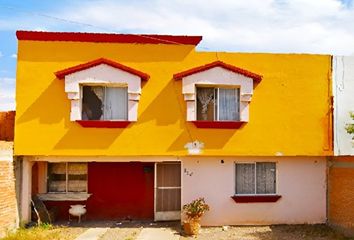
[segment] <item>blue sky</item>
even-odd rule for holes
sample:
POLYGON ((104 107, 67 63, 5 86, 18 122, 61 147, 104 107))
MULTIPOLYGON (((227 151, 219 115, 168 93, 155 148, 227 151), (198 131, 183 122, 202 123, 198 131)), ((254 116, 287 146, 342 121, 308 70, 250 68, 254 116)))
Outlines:
POLYGON ((352 0, 218 0, 149 0, 132 0, 128 1, 100 0, 80 1, 82 0, 40 1, 0 0, 0 110, 15 109, 15 90, 17 40, 15 34, 15 30, 66 31, 136 33, 172 34, 193 35, 203 35, 203 40, 197 49, 201 51, 227 51, 246 52, 323 53, 339 55, 352 55, 354 51, 354 8, 352 0))

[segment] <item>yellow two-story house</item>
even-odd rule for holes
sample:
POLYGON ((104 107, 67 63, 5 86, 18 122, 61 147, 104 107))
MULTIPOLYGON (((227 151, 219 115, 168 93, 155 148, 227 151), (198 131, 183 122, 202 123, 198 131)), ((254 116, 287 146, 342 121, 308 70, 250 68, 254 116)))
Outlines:
POLYGON ((331 117, 330 101, 331 91, 331 57, 327 55, 202 52, 195 49, 202 37, 196 36, 144 35, 18 31, 18 60, 16 94, 15 153, 22 161, 21 196, 21 217, 23 221, 31 220, 31 198, 36 196, 44 202, 48 209, 54 207, 60 209, 58 218, 67 219, 70 204, 86 204, 87 219, 149 219, 158 221, 181 219, 181 206, 199 197, 204 197, 210 208, 203 218, 203 225, 321 223, 326 222, 326 156, 332 155, 331 117))

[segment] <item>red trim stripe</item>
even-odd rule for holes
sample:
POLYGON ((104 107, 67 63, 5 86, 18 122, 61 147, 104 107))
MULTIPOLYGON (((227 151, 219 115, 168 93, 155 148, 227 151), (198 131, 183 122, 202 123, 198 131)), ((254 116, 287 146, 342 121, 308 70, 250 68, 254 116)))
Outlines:
POLYGON ((229 129, 234 129, 241 128, 243 124, 247 123, 246 122, 238 121, 192 121, 197 128, 210 128, 229 129))
POLYGON ((223 62, 221 61, 216 61, 211 63, 197 67, 178 73, 174 74, 174 79, 179 80, 187 76, 195 74, 195 73, 202 72, 215 67, 221 67, 236 73, 241 74, 247 77, 249 77, 256 81, 260 81, 262 80, 262 76, 258 74, 249 71, 223 62))
POLYGON ((196 46, 202 40, 202 36, 183 36, 147 34, 122 34, 100 33, 93 33, 71 32, 48 32, 28 31, 24 31, 20 30, 15 32, 18 40, 48 41, 63 41, 86 42, 94 42, 123 43, 130 43, 153 44, 163 44, 192 45, 196 46))
POLYGON ((114 121, 96 120, 76 120, 76 122, 80 124, 82 127, 93 128, 125 128, 132 122, 128 121, 114 121))
POLYGON ((237 203, 256 203, 273 202, 277 202, 281 197, 281 195, 254 195, 252 196, 232 196, 231 198, 237 203))
POLYGON ((55 76, 56 75, 58 79, 62 79, 67 75, 93 67, 102 64, 106 64, 115 68, 117 68, 130 73, 138 76, 143 80, 148 80, 150 76, 147 74, 137 70, 124 65, 104 58, 100 58, 86 63, 81 64, 68 68, 55 72, 55 76))

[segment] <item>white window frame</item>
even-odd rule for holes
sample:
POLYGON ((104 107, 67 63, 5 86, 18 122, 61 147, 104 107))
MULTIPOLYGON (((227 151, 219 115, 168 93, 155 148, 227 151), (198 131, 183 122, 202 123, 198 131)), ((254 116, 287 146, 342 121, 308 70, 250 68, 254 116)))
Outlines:
MULTIPOLYGON (((83 95, 83 87, 87 86, 92 87, 103 87, 105 91, 108 88, 123 88, 127 89, 127 103, 126 107, 127 113, 127 118, 125 119, 117 119, 105 120, 104 117, 104 112, 102 108, 102 113, 103 119, 101 120, 96 120, 99 121, 127 121, 129 117, 129 101, 128 86, 126 85, 117 86, 115 85, 102 85, 84 84, 80 84, 80 96, 81 114, 81 120, 82 118, 82 113, 83 95)), ((102 103, 104 105, 106 100, 105 98, 102 103)), ((103 95, 106 96, 106 94, 103 95)))
MULTIPOLYGON (((49 185, 48 187, 49 181, 49 162, 47 165, 47 171, 46 169, 47 177, 47 193, 62 194, 73 194, 88 193, 88 163, 82 162, 65 162, 66 166, 65 175, 66 175, 65 184, 65 192, 58 192, 48 191, 49 189, 49 185), (83 192, 69 192, 68 190, 69 182, 68 175, 69 177, 68 171, 68 167, 69 163, 75 163, 86 164, 87 166, 87 171, 86 176, 87 174, 86 185, 86 190, 83 192)), ((64 162, 51 162, 51 164, 61 164, 64 162)))
POLYGON ((91 85, 102 86, 123 87, 123 86, 128 88, 128 117, 127 121, 132 122, 136 122, 138 113, 138 106, 140 98, 141 92, 141 77, 117 68, 110 66, 106 64, 102 63, 93 67, 72 73, 65 76, 65 91, 71 103, 70 121, 75 121, 82 120, 82 90, 81 85, 91 85))
POLYGON ((274 196, 278 195, 278 173, 277 168, 278 170, 278 166, 277 162, 258 161, 256 162, 234 162, 234 196, 274 196), (274 163, 275 165, 275 193, 256 193, 257 189, 257 163, 274 163), (237 189, 237 182, 236 184, 237 179, 236 166, 238 164, 251 164, 255 165, 254 179, 255 181, 255 193, 251 194, 252 193, 246 194, 242 194, 236 193, 237 189))
POLYGON ((194 118, 198 121, 203 121, 197 119, 198 106, 197 108, 198 102, 197 96, 198 92, 198 88, 213 88, 214 90, 214 98, 215 96, 215 90, 217 90, 217 103, 216 105, 214 102, 214 120, 211 121, 221 121, 219 122, 228 121, 240 121, 241 116, 240 113, 240 90, 240 86, 231 86, 233 87, 228 86, 210 85, 196 85, 195 88, 196 97, 195 106, 196 112, 195 110, 196 117, 194 118), (219 111, 220 107, 219 100, 220 92, 219 94, 219 89, 237 89, 239 90, 235 93, 238 93, 237 100, 238 98, 238 102, 236 103, 238 106, 238 111, 237 115, 238 119, 234 120, 219 120, 219 111), (216 112, 215 109, 215 108, 217 104, 217 110, 216 112))
POLYGON ((249 122, 249 104, 251 101, 253 93, 253 88, 254 84, 252 78, 231 71, 219 66, 217 66, 210 69, 205 70, 188 76, 182 77, 182 94, 183 92, 185 103, 186 101, 187 112, 186 121, 197 121, 197 109, 196 103, 197 99, 196 94, 196 86, 211 86, 209 87, 218 86, 223 86, 231 88, 239 88, 239 100, 240 104, 239 109, 239 122, 249 122))

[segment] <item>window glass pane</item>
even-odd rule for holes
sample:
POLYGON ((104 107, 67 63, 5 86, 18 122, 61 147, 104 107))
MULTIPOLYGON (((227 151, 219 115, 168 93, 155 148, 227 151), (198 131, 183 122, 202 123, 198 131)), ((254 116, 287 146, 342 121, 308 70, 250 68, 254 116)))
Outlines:
POLYGON ((271 194, 276 193, 276 167, 275 163, 256 163, 256 176, 257 194, 271 194))
POLYGON ((68 163, 68 192, 87 192, 87 163, 68 163))
POLYGON ((236 164, 236 194, 255 194, 255 164, 236 164))
POLYGON ((104 97, 104 89, 103 87, 95 86, 83 86, 82 113, 82 120, 99 120, 102 118, 103 112, 102 110, 104 97))
POLYGON ((214 120, 214 88, 205 88, 199 87, 201 88, 197 88, 197 120, 212 121, 214 120))
POLYGON ((238 95, 239 89, 226 89, 220 88, 219 91, 218 107, 219 113, 219 119, 217 120, 224 121, 231 121, 229 120, 235 121, 239 120, 239 99, 238 95))
POLYGON ((115 87, 107 87, 105 92, 104 111, 104 119, 107 120, 127 120, 128 118, 128 103, 127 88, 115 87))
POLYGON ((48 182, 47 180, 48 187, 48 192, 66 192, 66 163, 48 163, 48 182))

